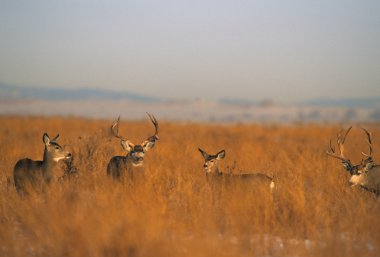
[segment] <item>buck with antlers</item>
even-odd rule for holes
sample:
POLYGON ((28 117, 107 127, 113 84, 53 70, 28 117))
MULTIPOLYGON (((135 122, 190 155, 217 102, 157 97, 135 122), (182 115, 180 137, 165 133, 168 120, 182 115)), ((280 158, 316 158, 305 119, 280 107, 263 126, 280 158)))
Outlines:
POLYGON ((330 150, 327 151, 327 154, 332 157, 341 160, 343 166, 345 170, 349 172, 351 176, 349 181, 352 186, 359 186, 363 188, 368 191, 373 192, 378 196, 380 192, 380 165, 375 164, 373 157, 372 136, 370 132, 363 128, 362 129, 365 133, 368 139, 367 143, 369 147, 369 153, 367 154, 363 152, 362 153, 365 157, 359 164, 353 165, 349 159, 344 156, 344 145, 346 138, 352 127, 349 127, 342 137, 342 131, 338 133, 337 138, 337 143, 339 150, 339 156, 335 151, 332 145, 330 139, 330 150))
POLYGON ((144 157, 146 152, 153 148, 157 140, 159 139, 158 134, 158 123, 155 117, 147 113, 148 116, 153 124, 155 128, 155 135, 151 136, 144 141, 140 145, 135 145, 131 142, 125 138, 119 135, 118 127, 120 121, 120 117, 115 121, 113 123, 111 127, 111 131, 114 136, 120 140, 121 145, 123 149, 126 153, 126 156, 116 156, 112 157, 108 164, 107 169, 107 175, 111 176, 115 179, 119 179, 124 176, 128 176, 133 177, 133 170, 143 166, 144 157))
POLYGON ((57 181, 64 176, 66 171, 61 166, 56 164, 61 160, 69 161, 72 157, 72 154, 67 151, 56 142, 59 136, 58 134, 54 139, 50 139, 47 133, 44 133, 43 137, 43 141, 45 146, 44 153, 42 161, 34 161, 27 158, 19 160, 16 164, 14 168, 14 181, 17 192, 26 192, 28 187, 30 186, 36 189, 44 184, 57 181))
POLYGON ((238 181, 242 181, 246 182, 250 184, 254 187, 264 186, 270 189, 271 194, 275 188, 275 184, 272 177, 262 173, 238 173, 240 174, 223 173, 219 168, 219 161, 225 158, 225 150, 223 150, 214 155, 211 155, 202 150, 203 149, 198 148, 204 159, 204 163, 203 168, 206 175, 207 181, 210 183, 214 183, 214 181, 222 181, 225 183, 229 183, 231 182, 236 184, 238 181))

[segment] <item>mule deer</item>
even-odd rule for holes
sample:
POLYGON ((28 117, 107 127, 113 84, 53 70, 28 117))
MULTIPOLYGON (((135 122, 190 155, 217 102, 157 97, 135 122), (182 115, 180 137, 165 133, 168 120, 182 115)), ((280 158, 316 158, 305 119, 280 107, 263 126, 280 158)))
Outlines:
POLYGON ((61 160, 68 160, 72 158, 72 154, 67 151, 56 142, 59 136, 59 133, 54 139, 50 139, 47 133, 43 133, 43 141, 45 146, 44 153, 42 161, 34 161, 28 158, 22 159, 18 161, 15 165, 14 170, 14 181, 17 192, 25 192, 26 186, 31 186, 35 189, 37 189, 37 186, 56 181, 63 176, 65 172, 57 163, 61 160))
POLYGON ((375 193, 377 197, 380 192, 380 166, 375 163, 372 155, 373 151, 372 142, 372 136, 370 132, 363 128, 362 129, 365 133, 367 137, 367 143, 369 147, 369 153, 367 154, 363 152, 361 153, 366 157, 359 164, 353 165, 349 159, 344 156, 344 145, 346 138, 352 127, 349 127, 342 137, 342 131, 339 132, 337 136, 337 143, 339 150, 339 156, 335 151, 332 145, 330 139, 330 149, 326 153, 330 156, 337 159, 341 160, 343 166, 345 170, 349 172, 351 176, 349 181, 352 186, 359 186, 366 190, 375 193))
POLYGON ((231 181, 232 183, 240 181, 245 181, 253 185, 251 187, 259 186, 263 185, 268 187, 272 193, 275 186, 275 184, 272 177, 262 173, 245 173, 239 174, 223 173, 219 168, 219 161, 225 158, 225 150, 222 150, 215 155, 211 155, 202 150, 203 149, 198 148, 204 159, 204 163, 203 168, 205 172, 208 183, 209 182, 224 180, 224 182, 228 183, 231 181))
POLYGON ((142 168, 143 164, 144 157, 146 152, 153 148, 157 140, 159 139, 158 134, 158 123, 155 117, 147 113, 148 116, 153 124, 155 128, 155 134, 149 137, 139 145, 135 145, 131 142, 125 138, 119 135, 118 127, 120 120, 120 115, 117 120, 112 123, 111 130, 112 134, 117 138, 120 139, 121 146, 126 153, 126 156, 116 156, 112 157, 108 164, 107 169, 107 175, 111 176, 115 179, 119 179, 123 176, 127 175, 133 177, 133 170, 137 168, 142 168))

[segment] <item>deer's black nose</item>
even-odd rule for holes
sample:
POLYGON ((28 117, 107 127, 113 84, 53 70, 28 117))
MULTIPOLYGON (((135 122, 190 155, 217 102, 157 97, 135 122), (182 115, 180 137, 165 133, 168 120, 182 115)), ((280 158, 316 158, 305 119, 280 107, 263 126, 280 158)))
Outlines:
POLYGON ((70 153, 68 153, 67 157, 71 158, 72 156, 72 154, 70 153))

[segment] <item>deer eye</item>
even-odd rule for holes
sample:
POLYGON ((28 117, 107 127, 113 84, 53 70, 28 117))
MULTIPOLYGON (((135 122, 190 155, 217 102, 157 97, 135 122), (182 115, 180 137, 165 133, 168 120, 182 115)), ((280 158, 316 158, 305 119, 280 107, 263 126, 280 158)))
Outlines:
POLYGON ((55 146, 55 149, 58 150, 59 150, 59 146, 55 146))

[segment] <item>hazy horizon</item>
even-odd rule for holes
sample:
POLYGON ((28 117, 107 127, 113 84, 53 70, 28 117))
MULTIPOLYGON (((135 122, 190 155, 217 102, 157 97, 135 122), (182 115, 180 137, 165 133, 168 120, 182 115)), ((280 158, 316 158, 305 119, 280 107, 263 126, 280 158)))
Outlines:
POLYGON ((380 96, 380 32, 380 1, 322 1, 309 3, 294 0, 285 2, 267 1, 145 1, 53 1, 0 1, 0 81, 7 84, 39 86, 53 88, 71 88, 75 87, 120 90, 163 98, 198 98, 205 99, 232 98, 258 100, 267 99, 282 102, 297 101, 322 97, 343 98, 380 96))

